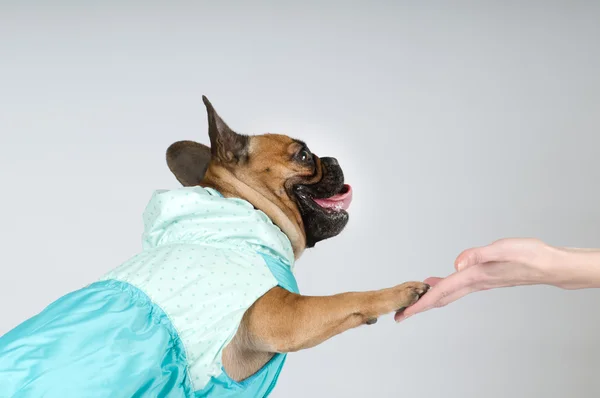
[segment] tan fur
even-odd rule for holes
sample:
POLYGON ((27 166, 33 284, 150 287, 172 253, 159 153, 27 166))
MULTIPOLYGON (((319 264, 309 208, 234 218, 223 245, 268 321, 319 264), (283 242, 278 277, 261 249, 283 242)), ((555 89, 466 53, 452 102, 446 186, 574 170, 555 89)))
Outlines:
MULTIPOLYGON (((312 347, 340 333, 375 320, 380 316, 411 305, 427 290, 427 286, 419 282, 413 282, 374 292, 348 293, 322 297, 310 297, 293 294, 277 286, 262 297, 247 311, 235 336, 223 353, 223 364, 229 376, 238 381, 243 380, 255 373, 267 363, 276 352, 291 352, 312 347)), ((308 173, 289 159, 299 145, 289 137, 280 135, 263 135, 250 138, 248 162, 234 167, 218 161, 211 162, 201 185, 213 187, 227 197, 242 197, 267 214, 291 240, 296 259, 300 257, 305 247, 305 237, 301 215, 294 201, 288 196, 285 185, 291 181, 307 177, 308 173)), ((314 179, 318 181, 321 177, 320 164, 314 179)))
POLYGON ((234 380, 241 381, 255 373, 267 363, 275 353, 284 353, 293 352, 313 347, 344 331, 376 321, 378 317, 412 305, 428 290, 428 286, 419 282, 408 282, 392 288, 369 292, 352 292, 323 297, 297 295, 278 287, 273 288, 257 301, 246 313, 234 338, 224 350, 223 364, 227 372, 234 380))
MULTIPOLYGON (((286 136, 269 134, 249 137, 236 135, 216 113, 208 100, 204 98, 209 114, 209 133, 212 149, 191 141, 184 141, 173 144, 167 152, 168 165, 183 185, 198 185, 215 188, 226 197, 236 197, 244 199, 266 214, 290 238, 296 259, 303 253, 307 240, 302 217, 294 199, 287 192, 297 184, 310 184, 322 181, 323 167, 319 158, 315 156, 316 169, 293 161, 293 157, 303 148, 302 144, 286 136)), ((343 293, 330 296, 310 297, 291 293, 279 287, 274 287, 254 303, 246 312, 235 336, 223 351, 223 366, 230 377, 237 381, 242 381, 257 372, 277 353, 293 352, 315 346, 336 335, 355 327, 376 322, 378 317, 412 305, 428 290, 429 286, 420 282, 408 282, 386 289, 376 291, 343 293)))
MULTIPOLYGON (((219 190, 225 197, 239 197, 246 200, 265 213, 290 239, 296 259, 300 257, 306 246, 306 239, 301 216, 295 203, 288 195, 284 185, 292 180, 305 177, 309 172, 290 161, 295 149, 299 149, 299 144, 289 137, 283 135, 268 134, 260 136, 254 136, 250 138, 248 162, 244 164, 233 167, 229 164, 218 161, 211 161, 201 185, 212 187, 219 190)), ((319 172, 315 179, 320 179, 320 166, 318 165, 319 172)))

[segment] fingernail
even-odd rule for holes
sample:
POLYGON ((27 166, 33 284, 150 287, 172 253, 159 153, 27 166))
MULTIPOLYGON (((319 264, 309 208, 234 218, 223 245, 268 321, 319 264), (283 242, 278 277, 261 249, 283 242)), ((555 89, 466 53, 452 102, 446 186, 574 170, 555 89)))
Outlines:
POLYGON ((399 323, 406 320, 412 316, 413 315, 407 315, 409 316, 404 316, 400 317, 397 321, 396 319, 396 323, 399 323))

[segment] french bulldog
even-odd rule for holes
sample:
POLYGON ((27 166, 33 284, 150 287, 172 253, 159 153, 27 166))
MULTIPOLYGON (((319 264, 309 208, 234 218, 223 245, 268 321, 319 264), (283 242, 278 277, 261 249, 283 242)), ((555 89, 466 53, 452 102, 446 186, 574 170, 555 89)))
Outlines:
MULTIPOLYGON (((343 171, 338 161, 332 157, 320 157, 313 153, 303 141, 283 135, 271 134, 249 136, 237 133, 229 127, 217 113, 209 100, 203 95, 208 114, 210 148, 194 141, 182 141, 172 144, 167 151, 167 164, 180 183, 185 186, 197 185, 216 189, 226 197, 242 198, 265 213, 285 234, 291 242, 296 260, 300 258, 305 249, 313 247, 319 242, 336 236, 342 232, 349 220, 348 208, 352 197, 352 188, 345 183, 343 171)), ((274 287, 252 305, 243 317, 236 335, 223 351, 223 364, 228 374, 236 380, 241 381, 254 374, 268 362, 275 353, 288 353, 313 347, 340 333, 355 327, 375 324, 379 316, 401 310, 415 303, 430 287, 422 282, 407 282, 393 287, 376 291, 342 293, 329 296, 311 297, 292 293, 280 287, 274 287)))
POLYGON ((322 297, 301 295, 293 274, 294 264, 306 249, 341 233, 349 221, 348 209, 352 199, 352 188, 346 184, 341 166, 335 158, 316 156, 303 141, 283 135, 268 134, 251 136, 235 133, 223 120, 206 97, 202 97, 207 109, 210 147, 193 141, 178 141, 167 148, 166 162, 183 188, 155 191, 144 213, 143 250, 90 285, 65 295, 0 338, 0 397, 267 397, 273 390, 288 353, 313 347, 340 333, 362 325, 373 325, 382 314, 395 312, 414 304, 430 287, 422 282, 409 282, 377 291, 343 293, 322 297))

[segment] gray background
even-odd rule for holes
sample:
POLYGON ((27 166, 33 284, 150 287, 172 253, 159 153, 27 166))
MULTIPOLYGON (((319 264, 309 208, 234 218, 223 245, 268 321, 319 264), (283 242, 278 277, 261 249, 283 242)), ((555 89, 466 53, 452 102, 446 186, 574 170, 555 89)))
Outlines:
MULTIPOLYGON (((355 190, 351 223, 341 237, 319 245, 299 261, 297 278, 304 294, 322 294, 387 287, 408 280, 450 274, 455 256, 463 249, 507 236, 535 236, 559 245, 600 246, 600 6, 598 2, 432 2, 248 3, 212 2, 128 3, 25 5, 0 4, 0 211, 1 221, 0 334, 7 331, 66 292, 86 285, 140 249, 141 215, 153 189, 178 187, 164 163, 164 150, 179 138, 207 141, 206 115, 200 96, 206 93, 230 126, 245 133, 282 132, 304 139, 317 154, 337 156, 355 190)), ((600 395, 599 291, 568 292, 542 286, 492 291, 472 295, 446 308, 429 312, 397 326, 389 315, 375 326, 356 329, 307 351, 290 355, 274 397, 591 397, 600 395)))

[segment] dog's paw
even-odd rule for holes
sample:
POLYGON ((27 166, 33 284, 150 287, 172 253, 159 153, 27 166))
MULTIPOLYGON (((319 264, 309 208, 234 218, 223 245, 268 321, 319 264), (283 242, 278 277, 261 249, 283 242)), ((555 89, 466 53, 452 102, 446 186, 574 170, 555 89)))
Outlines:
POLYGON ((400 301, 395 309, 398 311, 400 311, 416 303, 430 288, 428 284, 420 282, 408 282, 401 285, 397 286, 399 293, 399 297, 400 301))

